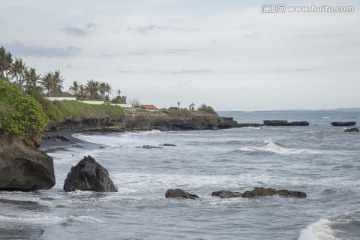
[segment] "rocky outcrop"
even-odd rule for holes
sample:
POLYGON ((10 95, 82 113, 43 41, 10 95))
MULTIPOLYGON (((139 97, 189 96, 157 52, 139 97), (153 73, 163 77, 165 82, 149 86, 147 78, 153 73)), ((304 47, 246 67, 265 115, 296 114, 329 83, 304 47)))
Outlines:
POLYGON ((212 192, 212 196, 217 196, 221 198, 228 198, 241 197, 242 195, 242 193, 238 192, 227 191, 225 190, 219 190, 221 191, 212 192))
POLYGON ((136 130, 143 131, 157 129, 163 131, 194 130, 211 130, 232 128, 239 127, 238 123, 231 118, 224 117, 220 117, 215 114, 193 111, 188 111, 183 116, 180 112, 174 115, 169 114, 164 111, 149 111, 137 109, 126 110, 124 116, 117 118, 111 118, 105 117, 101 119, 91 119, 73 120, 69 119, 61 122, 51 121, 46 129, 53 131, 60 130, 83 131, 117 131, 136 130))
POLYGON ((347 129, 343 132, 359 132, 359 129, 354 127, 354 128, 347 129))
POLYGON ((47 140, 52 140, 57 142, 59 141, 63 141, 68 142, 71 140, 67 137, 62 135, 57 132, 46 132, 42 135, 42 139, 47 140))
POLYGON ((55 184, 55 179, 53 161, 51 157, 40 151, 38 149, 40 138, 32 141, 29 140, 25 141, 20 140, 14 137, 4 136, 0 136, 0 190, 29 191, 45 189, 51 189, 55 184))
POLYGON ((230 118, 223 118, 216 115, 210 114, 199 114, 195 113, 191 116, 169 116, 164 113, 158 113, 153 115, 146 114, 142 115, 137 115, 134 119, 129 119, 128 117, 126 125, 128 128, 132 128, 136 130, 146 130, 157 129, 163 131, 195 130, 210 130, 225 129, 235 127, 237 127, 237 122, 230 118))
POLYGON ((165 197, 168 198, 177 198, 194 199, 199 198, 196 194, 192 194, 184 191, 184 190, 178 188, 176 189, 168 189, 165 194, 165 197))
POLYGON ((266 196, 270 196, 277 195, 285 197, 288 197, 305 198, 307 193, 298 191, 282 190, 278 190, 271 188, 256 187, 251 191, 247 191, 242 194, 242 197, 245 198, 261 197, 266 196))
POLYGON ((263 122, 265 126, 309 126, 309 122, 305 121, 299 121, 289 122, 286 120, 264 120, 263 122))
POLYGON ((355 126, 356 124, 356 122, 352 121, 348 121, 350 122, 331 122, 331 125, 334 126, 355 126))
POLYGON ((67 192, 78 190, 88 191, 103 192, 117 192, 117 187, 113 183, 109 176, 109 174, 107 170, 93 159, 90 155, 79 162, 76 166, 72 167, 65 180, 63 189, 67 192))

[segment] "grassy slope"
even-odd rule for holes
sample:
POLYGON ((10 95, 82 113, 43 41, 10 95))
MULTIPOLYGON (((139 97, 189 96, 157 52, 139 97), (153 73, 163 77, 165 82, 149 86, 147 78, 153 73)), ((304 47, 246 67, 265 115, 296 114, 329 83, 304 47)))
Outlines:
POLYGON ((51 102, 43 99, 42 104, 43 108, 49 118, 57 121, 61 121, 69 119, 74 120, 79 120, 97 118, 97 119, 112 118, 122 118, 124 115, 122 108, 118 106, 105 105, 91 105, 76 101, 59 101, 51 102))

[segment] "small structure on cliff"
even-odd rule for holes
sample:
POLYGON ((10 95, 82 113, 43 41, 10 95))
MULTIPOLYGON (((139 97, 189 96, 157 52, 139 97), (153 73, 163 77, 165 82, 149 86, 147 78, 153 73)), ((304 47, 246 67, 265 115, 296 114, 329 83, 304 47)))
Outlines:
POLYGON ((192 102, 189 106, 189 110, 194 111, 195 109, 195 104, 193 103, 192 102))
POLYGON ((144 105, 140 105, 140 108, 146 110, 157 110, 159 109, 155 106, 151 104, 148 104, 144 105))

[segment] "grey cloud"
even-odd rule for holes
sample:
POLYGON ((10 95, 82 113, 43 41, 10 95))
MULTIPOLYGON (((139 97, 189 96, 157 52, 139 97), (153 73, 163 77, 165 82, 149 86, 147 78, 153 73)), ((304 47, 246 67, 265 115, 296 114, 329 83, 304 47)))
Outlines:
POLYGON ((173 74, 199 74, 208 73, 211 71, 208 69, 183 69, 179 71, 170 72, 173 74))
POLYGON ((80 36, 85 36, 88 34, 85 31, 79 28, 73 27, 67 27, 63 28, 64 32, 69 35, 80 36))
POLYGON ((98 57, 111 58, 121 56, 137 56, 155 54, 178 54, 194 51, 190 49, 174 48, 169 48, 171 49, 157 50, 143 50, 143 49, 135 51, 120 52, 114 53, 102 53, 98 55, 98 57))
POLYGON ((94 23, 91 22, 87 24, 86 27, 89 28, 93 28, 97 26, 95 23, 94 23))
POLYGON ((166 30, 171 28, 167 26, 163 26, 147 25, 149 26, 138 27, 137 26, 136 31, 141 33, 145 33, 156 30, 166 30))
POLYGON ((255 38, 259 36, 259 33, 255 32, 254 33, 246 34, 245 33, 244 37, 251 38, 255 38))
POLYGON ((69 57, 75 55, 81 51, 81 50, 82 49, 71 46, 69 46, 65 48, 48 48, 40 46, 31 46, 25 45, 22 43, 18 42, 13 42, 8 44, 4 44, 5 48, 14 55, 17 56, 26 56, 47 57, 69 57))
POLYGON ((167 26, 162 26, 152 25, 149 25, 145 26, 141 26, 133 28, 134 27, 128 27, 127 30, 131 31, 135 31, 139 33, 147 33, 152 31, 156 31, 173 30, 181 29, 182 28, 167 26))

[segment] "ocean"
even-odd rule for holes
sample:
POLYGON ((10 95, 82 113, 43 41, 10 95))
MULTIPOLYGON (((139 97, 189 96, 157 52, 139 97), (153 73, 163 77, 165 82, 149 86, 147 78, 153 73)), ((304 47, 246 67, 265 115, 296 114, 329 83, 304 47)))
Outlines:
POLYGON ((261 122, 268 119, 282 119, 292 121, 309 120, 310 127, 253 127, 222 130, 162 132, 158 131, 110 133, 74 133, 74 137, 84 141, 64 148, 49 150, 48 154, 53 156, 57 183, 51 190, 31 192, 0 192, 0 239, 199 239, 297 239, 301 240, 314 239, 360 239, 360 133, 344 133, 345 127, 331 127, 330 121, 360 121, 360 111, 344 111, 289 111, 267 112, 218 112, 222 116, 232 117, 240 123, 261 122), (115 193, 73 192, 65 193, 62 189, 65 178, 71 167, 77 164, 86 155, 90 155, 106 168, 119 191, 115 193), (258 186, 307 192, 307 198, 262 197, 250 199, 240 198, 221 199, 210 195, 213 191, 227 190, 244 192, 258 186), (165 198, 165 191, 170 188, 179 188, 201 197, 195 200, 165 198), (177 146, 146 149, 143 145, 158 146, 167 143, 177 146))

